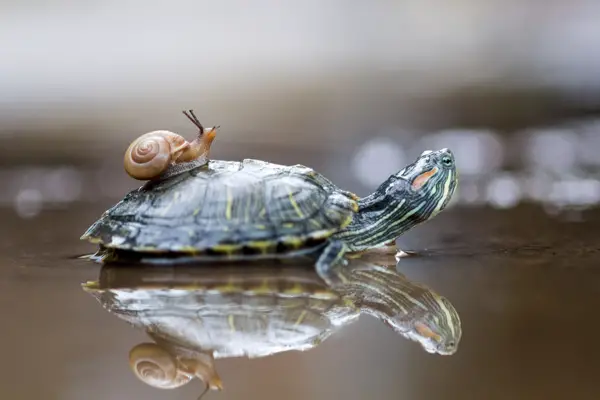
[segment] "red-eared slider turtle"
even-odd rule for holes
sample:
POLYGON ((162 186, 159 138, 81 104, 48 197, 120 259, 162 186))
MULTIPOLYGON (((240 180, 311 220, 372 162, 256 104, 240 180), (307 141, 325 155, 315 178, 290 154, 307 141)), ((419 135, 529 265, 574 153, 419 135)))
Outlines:
POLYGON ((326 285, 316 272, 304 263, 268 264, 255 262, 226 264, 217 269, 210 266, 176 266, 104 265, 99 280, 83 284, 84 290, 96 298, 107 311, 146 332, 153 341, 134 346, 130 353, 130 365, 136 376, 151 386, 165 388, 178 387, 197 377, 214 389, 223 388, 214 359, 237 357, 259 358, 288 351, 304 351, 314 348, 344 327, 358 320, 359 314, 369 314, 382 321, 400 335, 418 343, 429 353, 451 355, 457 351, 462 332, 459 315, 451 303, 428 287, 412 281, 395 270, 393 259, 388 267, 350 259, 347 266, 328 271, 330 286, 326 285))
POLYGON ((444 209, 455 191, 457 175, 453 153, 446 148, 436 151, 425 151, 412 163, 386 179, 371 195, 361 198, 336 186, 327 178, 310 168, 302 165, 286 166, 258 160, 226 161, 209 159, 208 154, 216 129, 205 130, 195 117, 188 116, 200 129, 199 138, 189 144, 182 139, 173 141, 171 132, 160 131, 143 135, 148 140, 138 140, 130 147, 126 156, 126 168, 131 171, 129 154, 136 154, 146 167, 136 169, 136 176, 151 179, 138 189, 131 191, 118 203, 107 211, 81 237, 99 245, 104 253, 140 256, 146 261, 247 260, 265 258, 284 258, 310 254, 316 256, 316 269, 322 276, 331 265, 341 261, 345 252, 359 252, 388 245, 409 229, 430 219, 444 209), (162 167, 152 174, 139 172, 149 168, 155 159, 162 167))

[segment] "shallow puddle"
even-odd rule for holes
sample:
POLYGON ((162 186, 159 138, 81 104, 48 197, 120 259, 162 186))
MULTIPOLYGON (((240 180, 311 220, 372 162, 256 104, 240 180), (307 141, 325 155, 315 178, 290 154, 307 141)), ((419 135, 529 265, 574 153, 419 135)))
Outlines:
POLYGON ((21 220, 10 209, 2 212, 0 264, 1 308, 4 317, 2 349, 5 357, 0 378, 0 397, 19 399, 106 399, 129 398, 160 399, 196 399, 206 387, 197 379, 177 389, 159 390, 137 379, 130 366, 130 351, 143 343, 170 343, 181 350, 200 343, 220 349, 212 364, 224 390, 207 393, 204 398, 376 399, 452 399, 563 398, 597 399, 600 394, 600 351, 596 347, 598 303, 600 296, 600 249, 594 234, 600 226, 598 213, 586 212, 582 222, 559 222, 535 207, 521 207, 505 211, 453 208, 399 239, 399 247, 419 253, 399 260, 386 256, 350 261, 357 271, 334 290, 323 285, 309 265, 226 267, 212 273, 210 268, 105 268, 77 256, 95 251, 93 245, 78 241, 80 235, 101 213, 104 207, 83 205, 66 210, 48 211, 31 220, 21 220), (457 341, 451 355, 428 353, 425 348, 441 338, 457 341), (412 323, 412 337, 429 336, 429 341, 420 343, 398 332, 412 323), (438 295, 448 300, 455 312, 434 307, 438 295), (423 321, 424 314, 434 318, 414 329, 416 321, 423 321), (254 358, 227 357, 253 353, 254 358), (298 347, 307 351, 281 351, 298 347))

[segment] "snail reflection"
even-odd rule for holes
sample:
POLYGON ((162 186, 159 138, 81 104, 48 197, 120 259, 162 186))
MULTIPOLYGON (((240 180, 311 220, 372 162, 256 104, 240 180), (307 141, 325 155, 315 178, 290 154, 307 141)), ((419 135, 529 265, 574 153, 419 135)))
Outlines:
POLYGON ((389 267, 353 259, 344 267, 331 272, 325 282, 310 265, 294 263, 272 265, 249 262, 215 266, 179 266, 103 265, 99 280, 83 284, 84 290, 94 296, 107 311, 146 332, 151 341, 137 345, 130 351, 130 366, 137 377, 151 386, 168 389, 180 387, 197 377, 207 385, 207 389, 220 390, 223 385, 216 368, 215 359, 234 357, 263 357, 286 351, 302 351, 314 348, 340 329, 357 320, 361 313, 372 315, 406 338, 418 343, 427 353, 449 355, 456 353, 462 332, 459 315, 450 302, 427 287, 412 281, 396 271, 394 263, 389 267))

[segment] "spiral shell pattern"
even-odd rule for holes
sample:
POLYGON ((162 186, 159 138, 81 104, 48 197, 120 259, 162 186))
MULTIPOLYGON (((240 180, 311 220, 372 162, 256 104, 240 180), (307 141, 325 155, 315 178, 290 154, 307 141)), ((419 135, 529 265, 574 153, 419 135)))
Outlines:
POLYGON ((141 136, 131 143, 125 154, 124 161, 124 166, 126 171, 132 178, 140 180, 146 180, 154 178, 160 175, 166 170, 173 160, 173 156, 183 148, 187 143, 184 138, 174 133, 167 131, 154 131, 141 136))
POLYGON ((155 388, 170 389, 179 387, 189 382, 192 378, 192 376, 183 372, 178 369, 177 362, 168 352, 161 347, 153 343, 144 343, 134 347, 130 352, 129 361, 131 369, 138 378, 145 383, 155 388))

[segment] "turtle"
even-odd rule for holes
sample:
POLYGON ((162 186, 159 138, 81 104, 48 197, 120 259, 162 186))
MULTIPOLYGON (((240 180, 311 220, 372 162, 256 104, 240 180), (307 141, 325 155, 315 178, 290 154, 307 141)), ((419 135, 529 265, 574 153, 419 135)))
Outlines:
POLYGON ((213 390, 221 390, 224 384, 216 370, 215 360, 234 357, 259 358, 290 351, 305 351, 315 348, 342 329, 357 321, 361 314, 371 315, 382 321, 400 335, 419 344, 428 353, 446 356, 456 354, 462 334, 460 316, 450 301, 425 285, 415 282, 396 270, 393 262, 383 265, 351 259, 346 267, 328 271, 330 284, 326 284, 313 268, 306 268, 306 262, 295 261, 282 266, 266 261, 252 261, 243 263, 228 263, 220 267, 179 265, 141 266, 137 264, 117 265, 108 263, 101 268, 99 280, 82 284, 84 290, 95 298, 107 311, 146 333, 153 341, 135 345, 130 352, 130 366, 135 375, 147 384, 161 388, 176 388, 197 377, 213 390), (152 373, 154 368, 162 370, 162 374, 152 373), (141 362, 145 364, 145 370, 140 368, 141 362))
POLYGON ((80 238, 100 245, 97 259, 105 261, 122 257, 137 258, 139 262, 160 263, 273 259, 287 259, 301 256, 313 257, 316 271, 324 278, 329 267, 347 262, 344 255, 394 247, 397 238, 415 226, 431 219, 446 207, 455 191, 458 181, 454 155, 448 148, 424 151, 415 161, 390 176, 372 193, 362 198, 351 192, 340 188, 322 174, 302 164, 284 165, 256 159, 218 160, 208 157, 216 132, 216 128, 205 129, 190 109, 190 114, 184 113, 199 129, 198 138, 188 143, 180 136, 168 131, 150 132, 133 142, 126 153, 124 165, 132 177, 130 153, 143 160, 137 163, 137 179, 147 180, 142 186, 127 193, 122 200, 106 211, 80 238), (151 168, 151 155, 162 164, 159 173, 151 168))

